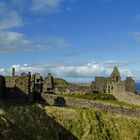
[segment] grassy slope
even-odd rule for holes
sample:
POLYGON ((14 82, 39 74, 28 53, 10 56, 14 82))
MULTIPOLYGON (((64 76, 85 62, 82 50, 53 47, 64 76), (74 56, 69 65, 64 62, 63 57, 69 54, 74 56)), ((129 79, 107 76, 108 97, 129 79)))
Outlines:
POLYGON ((140 121, 136 120, 129 119, 124 117, 118 117, 106 115, 102 113, 91 110, 83 109, 75 109, 57 108, 53 108, 51 111, 47 106, 46 109, 48 113, 49 111, 50 116, 54 116, 55 119, 65 127, 69 130, 76 136, 81 140, 104 140, 108 139, 117 140, 129 140, 140 139, 140 121))
POLYGON ((74 108, 57 107, 36 105, 14 105, 10 104, 0 103, 0 139, 8 140, 12 139, 19 140, 24 140, 22 139, 31 140, 33 139, 44 140, 71 139, 69 140, 76 139, 76 137, 81 140, 104 140, 108 139, 117 140, 140 140, 140 120, 134 120, 119 116, 118 117, 106 115, 102 113, 93 110, 74 108))
POLYGON ((97 101, 95 102, 107 103, 115 105, 123 106, 124 107, 139 108, 140 108, 140 106, 136 105, 130 104, 116 100, 114 96, 110 94, 106 94, 96 93, 93 93, 89 94, 76 94, 72 95, 64 94, 58 94, 59 96, 72 98, 87 99, 97 101))
POLYGON ((54 78, 54 83, 56 87, 62 87, 67 86, 65 87, 70 86, 73 84, 71 84, 65 80, 60 78, 54 78))
POLYGON ((68 94, 59 94, 57 95, 63 96, 77 98, 83 99, 96 100, 116 100, 116 99, 113 95, 109 94, 94 93, 82 94, 84 93, 78 94, 79 93, 75 94, 72 94, 74 95, 68 94))

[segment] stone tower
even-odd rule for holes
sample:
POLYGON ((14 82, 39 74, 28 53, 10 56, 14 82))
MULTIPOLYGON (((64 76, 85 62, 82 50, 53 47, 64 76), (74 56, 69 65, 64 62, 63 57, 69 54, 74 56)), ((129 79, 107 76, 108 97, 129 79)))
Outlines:
POLYGON ((135 93, 135 81, 131 78, 133 77, 126 77, 125 83, 125 87, 127 92, 135 93))
POLYGON ((52 73, 48 73, 48 76, 44 79, 43 92, 48 93, 53 93, 54 91, 54 80, 52 75, 50 74, 52 73))
POLYGON ((39 73, 35 73, 33 76, 33 80, 34 84, 33 82, 34 86, 33 92, 37 93, 41 93, 43 89, 43 82, 42 78, 39 73))
POLYGON ((110 76, 111 83, 112 82, 120 82, 121 81, 121 77, 119 71, 117 67, 114 67, 113 71, 110 76))
POLYGON ((12 68, 12 75, 14 78, 15 74, 15 68, 12 68))

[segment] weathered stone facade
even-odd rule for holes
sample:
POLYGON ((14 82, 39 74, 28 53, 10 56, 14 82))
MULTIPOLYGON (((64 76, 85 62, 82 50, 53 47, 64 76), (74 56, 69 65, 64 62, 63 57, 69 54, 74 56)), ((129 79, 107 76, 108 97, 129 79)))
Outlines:
POLYGON ((0 94, 4 94, 4 98, 7 99, 13 100, 14 101, 23 103, 24 102, 32 102, 34 99, 39 98, 41 97, 41 93, 43 92, 52 93, 54 88, 53 76, 50 75, 52 74, 48 74, 48 78, 47 76, 43 81, 43 79, 38 72, 32 75, 31 75, 30 71, 29 73, 21 73, 20 77, 15 75, 15 70, 13 67, 12 72, 12 76, 4 76, 6 77, 0 76, 0 94), (5 93, 3 92, 4 88, 6 89, 5 93))
POLYGON ((131 78, 133 77, 126 77, 126 80, 122 81, 121 82, 121 77, 119 72, 116 66, 113 71, 110 76, 111 77, 104 78, 106 77, 95 78, 95 82, 94 80, 91 84, 91 87, 92 91, 98 91, 100 93, 108 93, 113 95, 117 100, 132 104, 139 105, 140 105, 140 96, 136 94, 135 93, 135 81, 131 78))
POLYGON ((113 70, 113 71, 110 76, 111 77, 95 77, 95 82, 94 80, 91 84, 91 87, 92 91, 96 91, 100 93, 112 93, 116 92, 114 93, 121 92, 128 92, 135 93, 135 81, 131 78, 133 77, 127 77, 126 80, 122 81, 121 82, 121 77, 117 67, 116 66, 113 70))
POLYGON ((31 81, 30 83, 31 79, 31 74, 29 73, 30 74, 26 74, 22 75, 19 77, 15 79, 15 87, 19 89, 26 94, 29 94, 31 91, 31 81))
POLYGON ((41 77, 39 73, 35 73, 34 75, 33 73, 30 83, 31 81, 31 85, 29 86, 31 86, 31 90, 32 92, 41 93, 43 90, 43 80, 42 75, 41 77))
POLYGON ((54 80, 52 75, 50 74, 52 73, 48 73, 48 75, 44 80, 43 88, 43 92, 48 93, 54 93, 54 80))
POLYGON ((106 93, 107 79, 104 77, 95 77, 95 81, 92 82, 91 87, 94 93, 95 92, 106 93))
POLYGON ((12 76, 6 76, 5 78, 6 84, 5 88, 6 86, 6 92, 5 90, 4 97, 5 99, 9 99, 9 100, 22 103, 27 102, 30 100, 31 101, 33 101, 33 97, 32 95, 32 100, 30 96, 31 92, 31 73, 25 74, 27 73, 22 73, 21 76, 15 76, 15 73, 14 75, 12 70, 12 76))
POLYGON ((112 94, 120 101, 121 101, 134 104, 139 105, 140 100, 140 96, 135 94, 135 81, 131 78, 133 77, 127 77, 125 81, 121 81, 121 76, 116 66, 113 71, 110 76, 111 77, 95 77, 95 82, 94 80, 91 84, 91 88, 89 85, 71 84, 62 79, 57 78, 53 79, 53 76, 49 73, 47 77, 46 78, 42 78, 39 73, 31 74, 30 72, 26 74, 27 73, 21 73, 21 75, 20 76, 16 76, 15 71, 15 69, 12 70, 12 75, 3 77, 4 76, 0 76, 0 98, 3 97, 6 99, 14 100, 14 101, 23 103, 24 102, 32 102, 37 99, 43 99, 41 95, 42 92, 43 94, 50 93, 64 93, 71 94, 84 93, 88 93, 92 91, 102 93, 108 93, 112 94))
POLYGON ((133 77, 127 77, 125 81, 125 87, 128 92, 135 93, 135 81, 131 78, 133 77))

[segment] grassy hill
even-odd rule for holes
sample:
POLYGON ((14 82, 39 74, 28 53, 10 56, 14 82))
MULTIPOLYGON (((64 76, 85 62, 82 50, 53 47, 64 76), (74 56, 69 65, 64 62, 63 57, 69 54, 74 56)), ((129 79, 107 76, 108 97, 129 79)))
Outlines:
POLYGON ((72 84, 65 80, 60 78, 54 78, 54 83, 56 87, 65 87, 73 85, 72 84))
POLYGON ((32 105, 15 105, 8 103, 1 102, 0 105, 0 140, 57 140, 100 140, 140 140, 140 120, 134 120, 126 117, 118 116, 112 116, 108 115, 92 110, 87 109, 71 108, 62 107, 44 106, 38 104, 32 105))

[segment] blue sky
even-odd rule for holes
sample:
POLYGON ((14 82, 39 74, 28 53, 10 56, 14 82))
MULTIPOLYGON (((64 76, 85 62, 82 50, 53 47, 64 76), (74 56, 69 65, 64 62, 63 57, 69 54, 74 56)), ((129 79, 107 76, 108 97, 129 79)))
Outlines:
POLYGON ((61 77, 73 82, 90 82, 96 75, 107 76, 112 70, 113 66, 118 66, 123 78, 126 76, 133 76, 136 81, 140 80, 140 7, 139 9, 140 1, 138 0, 29 0, 0 0, 0 74, 9 76, 11 67, 15 67, 17 72, 17 73, 30 71, 33 72, 40 72, 44 77, 49 71, 56 77, 61 77))

